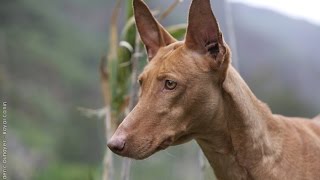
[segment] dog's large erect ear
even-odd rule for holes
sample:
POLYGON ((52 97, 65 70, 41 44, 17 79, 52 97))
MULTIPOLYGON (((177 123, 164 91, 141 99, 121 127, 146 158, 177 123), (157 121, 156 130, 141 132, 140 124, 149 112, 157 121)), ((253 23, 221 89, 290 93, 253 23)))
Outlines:
POLYGON ((136 25, 142 41, 145 45, 147 50, 149 60, 150 60, 155 56, 158 51, 160 47, 163 47, 168 45, 176 41, 163 27, 154 17, 150 11, 147 5, 141 0, 134 0, 133 2, 135 21, 136 19, 136 25))
POLYGON ((226 49, 224 45, 223 37, 216 19, 211 9, 210 0, 193 0, 190 8, 188 25, 186 38, 185 43, 188 48, 196 51, 202 54, 208 54, 214 58, 215 68, 217 68, 221 65, 223 60, 223 56, 225 53, 226 49))

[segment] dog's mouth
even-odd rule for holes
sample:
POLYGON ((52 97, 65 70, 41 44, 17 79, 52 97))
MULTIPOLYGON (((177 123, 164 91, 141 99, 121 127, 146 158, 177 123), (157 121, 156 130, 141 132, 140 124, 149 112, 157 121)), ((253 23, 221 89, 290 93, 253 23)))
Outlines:
POLYGON ((193 135, 191 134, 181 134, 179 137, 174 140, 174 138, 172 137, 167 138, 163 141, 160 144, 156 149, 156 151, 164 150, 168 148, 169 146, 173 146, 183 144, 189 141, 193 138, 193 135))
POLYGON ((117 154, 121 156, 132 158, 138 160, 146 159, 147 158, 159 151, 164 150, 171 146, 182 144, 192 139, 192 136, 187 134, 181 134, 179 137, 169 136, 165 138, 161 141, 153 141, 150 139, 147 140, 149 141, 145 141, 144 145, 140 146, 134 145, 135 146, 130 146, 131 142, 127 143, 123 151, 121 152, 114 152, 117 154), (133 147, 141 147, 139 148, 135 148, 133 147), (158 144, 157 142, 162 142, 158 144))
MULTIPOLYGON (((147 158, 159 151, 167 149, 169 146, 173 145, 174 142, 173 137, 169 137, 164 139, 159 145, 153 146, 153 149, 151 144, 147 145, 146 144, 146 148, 144 148, 135 153, 131 152, 131 153, 127 151, 128 155, 127 153, 121 155, 124 156, 138 160, 142 160, 147 158)), ((127 150, 129 150, 128 148, 127 150)))
POLYGON ((120 152, 113 152, 121 156, 131 158, 138 160, 142 160, 147 158, 159 151, 167 149, 167 148, 173 144, 173 139, 172 137, 168 137, 159 144, 154 141, 148 140, 150 141, 145 142, 145 144, 141 146, 138 146, 138 148, 133 148, 136 146, 130 146, 130 142, 126 144, 126 145, 122 151, 120 152))

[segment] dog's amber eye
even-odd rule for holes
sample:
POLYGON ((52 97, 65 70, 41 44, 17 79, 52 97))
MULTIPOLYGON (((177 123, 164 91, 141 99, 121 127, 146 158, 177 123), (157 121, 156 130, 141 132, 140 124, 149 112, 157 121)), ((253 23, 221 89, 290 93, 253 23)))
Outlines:
POLYGON ((165 89, 170 90, 172 90, 176 88, 177 84, 176 82, 170 80, 166 80, 165 83, 165 89))

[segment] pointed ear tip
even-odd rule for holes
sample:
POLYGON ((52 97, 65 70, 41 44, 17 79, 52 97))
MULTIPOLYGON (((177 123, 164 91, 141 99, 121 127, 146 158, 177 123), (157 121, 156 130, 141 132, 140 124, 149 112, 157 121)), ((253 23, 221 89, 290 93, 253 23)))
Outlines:
POLYGON ((139 12, 148 10, 149 9, 146 3, 142 0, 133 0, 133 8, 135 13, 137 9, 139 12))
POLYGON ((189 11, 189 20, 192 19, 197 19, 201 17, 207 17, 212 16, 216 24, 217 22, 217 20, 215 15, 211 6, 211 1, 209 0, 192 0, 192 2, 189 11))
POLYGON ((199 4, 209 4, 207 3, 211 4, 211 1, 209 0, 192 0, 191 3, 191 4, 195 4, 194 5, 201 3, 199 4))
POLYGON ((133 5, 134 7, 138 6, 145 3, 144 2, 143 0, 133 0, 133 5))
POLYGON ((139 3, 140 2, 137 2, 141 0, 133 0, 132 3, 134 7, 139 3))
POLYGON ((189 18, 191 14, 200 14, 198 13, 203 14, 199 12, 201 11, 205 13, 204 14, 211 12, 213 15, 213 9, 212 9, 210 0, 192 0, 191 4, 189 8, 189 18))

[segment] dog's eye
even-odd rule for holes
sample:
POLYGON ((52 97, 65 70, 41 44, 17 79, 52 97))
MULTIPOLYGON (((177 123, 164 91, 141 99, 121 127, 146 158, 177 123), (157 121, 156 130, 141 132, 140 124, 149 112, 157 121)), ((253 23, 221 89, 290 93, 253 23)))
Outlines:
POLYGON ((165 83, 165 89, 170 90, 172 90, 176 88, 177 84, 177 83, 171 80, 166 80, 165 83))

